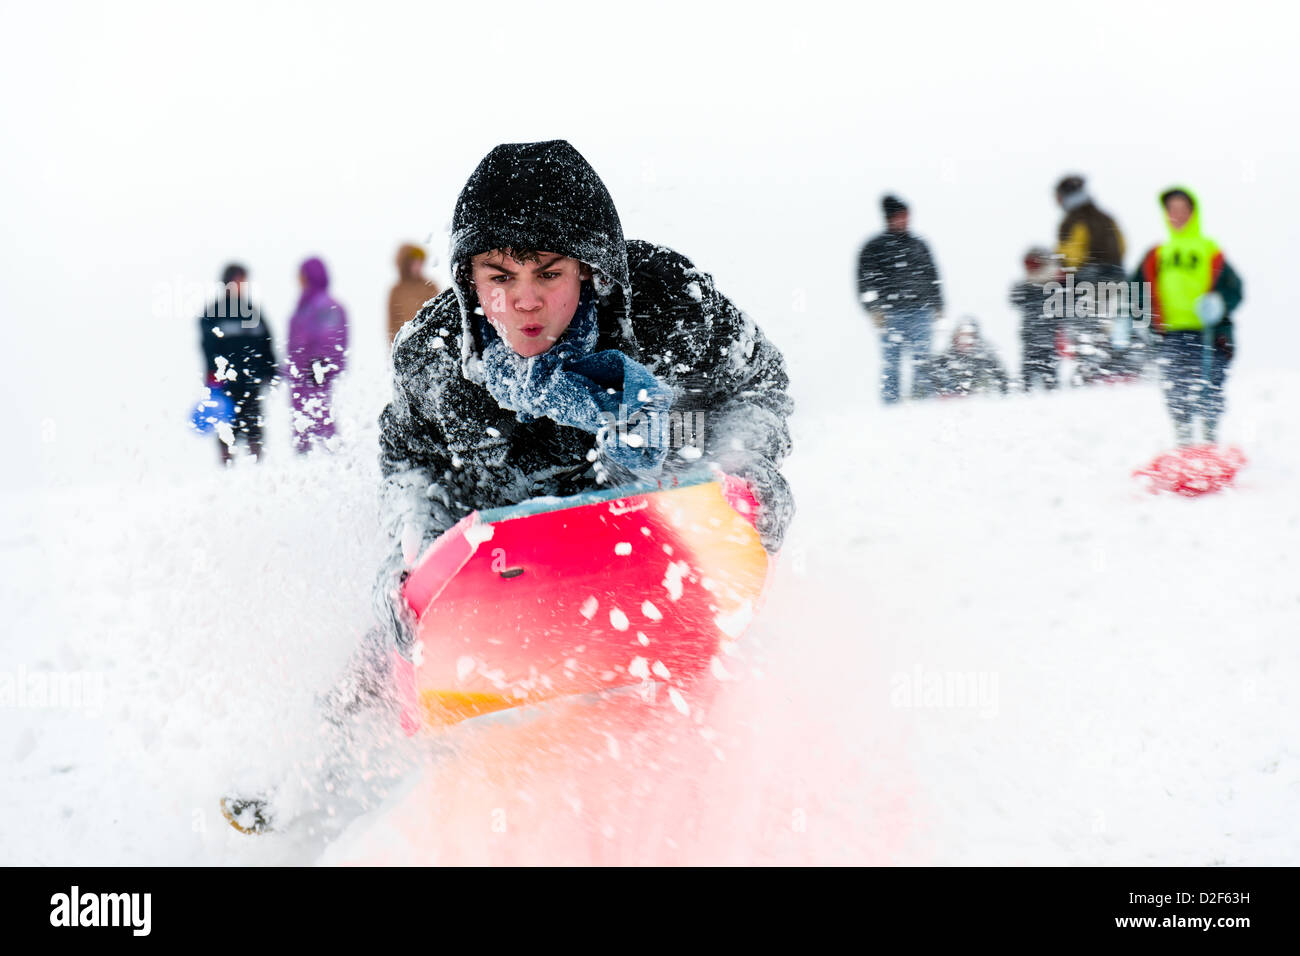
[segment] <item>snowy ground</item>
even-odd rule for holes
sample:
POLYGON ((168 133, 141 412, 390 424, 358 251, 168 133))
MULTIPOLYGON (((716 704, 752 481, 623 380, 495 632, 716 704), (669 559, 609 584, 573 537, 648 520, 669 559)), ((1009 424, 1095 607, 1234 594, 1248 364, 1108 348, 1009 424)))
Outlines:
MULTIPOLYGON (((853 594, 856 614, 816 615, 805 638, 810 653, 836 654, 859 643, 876 646, 882 667, 858 674, 859 693, 890 696, 906 770, 914 775, 915 861, 966 863, 1091 863, 1126 864, 1295 863, 1298 847, 1288 809, 1300 788, 1294 686, 1300 659, 1294 639, 1300 615, 1293 551, 1300 520, 1294 497, 1300 456, 1289 408, 1300 382, 1293 374, 1236 383, 1236 418, 1252 461, 1235 492, 1195 502, 1140 492, 1127 476, 1163 427, 1155 387, 1119 387, 1064 395, 942 404, 882 417, 844 449, 849 501, 835 501, 840 476, 829 470, 795 468, 804 508, 796 542, 807 554, 807 574, 853 594), (940 697, 935 681, 959 674, 976 693, 940 697)), ((854 432, 824 420, 804 437, 804 463, 818 461, 818 439, 854 432)))
MULTIPOLYGON (((1292 689, 1300 672, 1300 593, 1291 549, 1300 530, 1300 438, 1289 410, 1300 400, 1300 376, 1260 373, 1233 381, 1230 432, 1251 458, 1236 490, 1199 501, 1147 495, 1128 476, 1166 432, 1156 387, 1146 384, 879 409, 866 383, 798 392, 797 453, 789 465, 800 507, 765 614, 747 639, 752 656, 712 709, 705 748, 697 726, 622 750, 642 796, 608 812, 630 785, 610 760, 571 779, 591 747, 579 734, 542 739, 558 763, 521 769, 508 782, 484 783, 507 758, 499 736, 486 744, 462 730, 459 755, 400 747, 377 772, 398 787, 395 805, 409 816, 412 786, 437 794, 445 809, 427 847, 371 836, 364 820, 325 858, 416 861, 750 861, 1181 864, 1295 863, 1300 845, 1289 811, 1300 792, 1300 723, 1292 689), (578 834, 604 828, 596 843, 541 839, 561 815, 578 834), (490 828, 489 813, 514 801, 510 839, 490 828), (488 805, 466 800, 473 763, 488 805), (683 766, 690 766, 691 812, 684 811, 683 766)), ((374 531, 374 429, 358 414, 343 453, 300 462, 276 452, 265 466, 219 475, 201 438, 175 446, 192 464, 185 480, 77 486, 7 503, 3 598, 10 624, 0 647, 0 673, 28 683, 0 726, 4 863, 267 863, 317 860, 320 840, 241 838, 219 821, 214 799, 234 781, 263 779, 302 758, 319 732, 312 704, 368 623, 369 572, 382 545, 374 531), (32 700, 41 685, 58 701, 32 700)), ((359 410, 383 398, 354 381, 345 395, 359 410)))

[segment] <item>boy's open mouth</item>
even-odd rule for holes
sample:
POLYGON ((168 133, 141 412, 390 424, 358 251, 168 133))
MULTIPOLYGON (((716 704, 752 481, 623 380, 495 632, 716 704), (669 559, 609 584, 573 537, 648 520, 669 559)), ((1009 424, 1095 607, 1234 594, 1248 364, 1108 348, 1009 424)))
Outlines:
POLYGON ((528 325, 521 327, 520 331, 524 334, 530 337, 535 337, 540 335, 543 327, 540 325, 528 325))

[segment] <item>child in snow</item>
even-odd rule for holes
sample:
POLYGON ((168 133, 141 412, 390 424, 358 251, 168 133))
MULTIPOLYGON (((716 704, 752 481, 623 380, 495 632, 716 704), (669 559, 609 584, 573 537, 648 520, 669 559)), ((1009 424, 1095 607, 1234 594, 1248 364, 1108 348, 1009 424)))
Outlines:
POLYGON ((788 379, 782 355, 752 320, 717 290, 711 277, 667 246, 625 238, 614 203, 597 173, 568 142, 558 141, 498 146, 481 162, 464 187, 454 211, 449 262, 453 284, 405 325, 393 346, 393 399, 380 418, 383 518, 394 549, 376 587, 376 607, 401 651, 409 652, 412 624, 399 588, 406 572, 429 543, 467 513, 547 495, 564 496, 712 464, 747 481, 759 505, 756 527, 767 550, 777 551, 793 512, 792 494, 778 467, 790 449, 788 379), (668 412, 704 415, 705 431, 693 447, 674 448, 610 426, 610 416, 629 423, 668 412))
POLYGON ((318 258, 309 258, 301 264, 299 276, 302 292, 296 309, 290 321, 287 372, 291 385, 296 451, 307 453, 317 444, 334 437, 336 429, 331 394, 336 378, 345 368, 348 333, 346 312, 328 293, 329 279, 324 263, 318 258))
MULTIPOLYGON (((765 548, 777 551, 793 513, 792 494, 778 467, 790 450, 788 380, 783 357, 752 320, 716 289, 712 278, 667 246, 625 238, 615 206, 599 175, 567 141, 498 145, 479 165, 462 190, 453 216, 450 261, 452 287, 429 302, 401 330, 393 346, 393 398, 380 417, 381 514, 393 548, 373 592, 383 628, 371 629, 342 679, 323 700, 327 718, 340 732, 322 766, 345 760, 357 712, 392 703, 388 673, 393 649, 411 659, 415 627, 400 589, 406 573, 428 544, 471 511, 513 504, 538 496, 559 496, 712 465, 746 480, 759 506, 756 527, 765 548), (645 438, 634 426, 638 418, 668 412, 704 415, 704 427, 683 447, 645 438)), ((236 825, 259 830, 274 817, 263 794, 226 800, 226 813, 236 825)))
POLYGON ((423 272, 427 254, 421 247, 408 243, 400 246, 396 259, 398 280, 390 291, 388 306, 388 336, 390 345, 404 324, 414 317, 421 307, 441 291, 436 284, 426 278, 423 272))
POLYGON ((207 387, 221 390, 232 405, 231 433, 224 436, 219 432, 219 450, 223 466, 232 461, 235 444, 242 438, 254 460, 262 455, 263 388, 274 384, 276 377, 276 362, 270 334, 257 306, 250 301, 247 286, 248 271, 241 264, 231 263, 222 273, 222 291, 216 299, 208 304, 198 320, 201 347, 204 354, 207 387))
POLYGON ((1193 445, 1195 420, 1200 418, 1203 443, 1216 444, 1219 420, 1225 407, 1223 391, 1227 367, 1234 355, 1234 334, 1231 316, 1243 298, 1242 281, 1227 262, 1217 243, 1201 233, 1198 201, 1189 188, 1172 187, 1159 196, 1169 228, 1170 240, 1149 250, 1131 279, 1147 284, 1145 316, 1158 336, 1157 361, 1162 370, 1167 406, 1174 423, 1176 439, 1179 446, 1193 445))
POLYGON ((962 396, 996 391, 1005 395, 1008 390, 1008 379, 1002 364, 982 337, 978 323, 974 318, 964 317, 955 329, 950 346, 934 360, 934 378, 938 394, 945 397, 962 396))
POLYGON ((1060 317, 1054 314, 1050 306, 1048 283, 1059 281, 1061 273, 1058 262, 1050 251, 1042 247, 1034 246, 1024 256, 1025 278, 1011 287, 1010 302, 1019 314, 1022 349, 1021 378, 1024 391, 1030 391, 1036 381, 1040 381, 1045 390, 1052 391, 1057 385, 1057 339, 1061 326, 1060 317))

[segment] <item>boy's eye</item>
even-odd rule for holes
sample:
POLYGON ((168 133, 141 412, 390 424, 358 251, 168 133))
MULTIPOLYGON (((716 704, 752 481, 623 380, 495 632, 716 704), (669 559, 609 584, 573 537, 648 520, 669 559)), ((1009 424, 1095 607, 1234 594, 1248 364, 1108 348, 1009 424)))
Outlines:
POLYGON ((497 282, 504 281, 510 277, 504 274, 496 274, 489 277, 489 282, 497 282))
POLYGON ((546 279, 550 279, 557 278, 562 274, 557 271, 548 271, 539 274, 542 278, 546 279))

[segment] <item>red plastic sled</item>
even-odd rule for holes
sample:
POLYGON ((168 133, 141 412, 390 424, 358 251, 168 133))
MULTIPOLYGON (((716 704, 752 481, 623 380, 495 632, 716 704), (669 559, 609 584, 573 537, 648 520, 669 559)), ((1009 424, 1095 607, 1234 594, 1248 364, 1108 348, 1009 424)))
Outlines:
POLYGON ((399 661, 398 684, 408 705, 403 721, 409 731, 418 725, 445 726, 476 715, 559 697, 654 681, 677 684, 707 670, 726 642, 738 638, 760 606, 770 562, 753 525, 758 506, 743 480, 706 473, 556 499, 541 499, 470 514, 431 545, 405 583, 403 593, 419 622, 414 664, 399 661))

